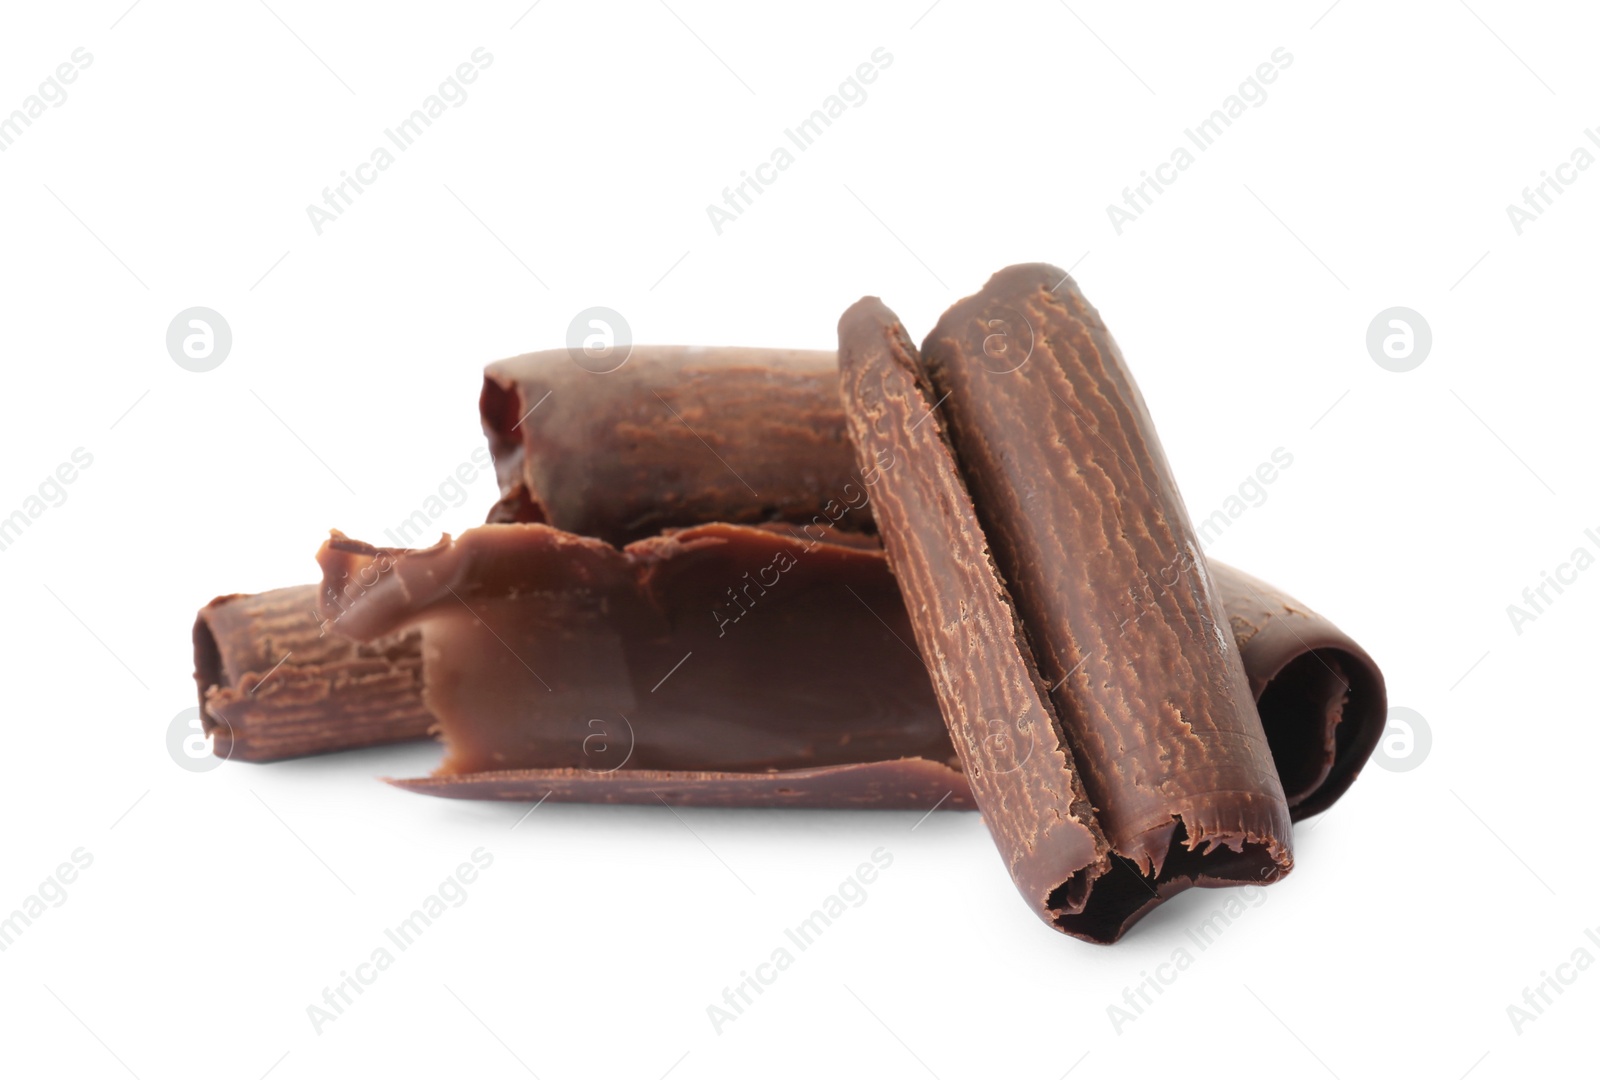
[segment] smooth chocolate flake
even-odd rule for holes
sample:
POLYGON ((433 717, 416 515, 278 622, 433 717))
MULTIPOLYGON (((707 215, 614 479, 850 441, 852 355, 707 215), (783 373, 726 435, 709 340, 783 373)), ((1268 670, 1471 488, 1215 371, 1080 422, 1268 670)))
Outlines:
POLYGON ((910 630, 895 587, 872 540, 782 526, 705 525, 617 547, 541 525, 484 525, 432 548, 414 551, 374 548, 335 534, 318 556, 325 572, 321 610, 338 632, 365 642, 419 629, 425 665, 424 703, 437 718, 447 756, 437 776, 536 769, 744 772, 848 766, 912 757, 950 765, 951 755, 910 630))

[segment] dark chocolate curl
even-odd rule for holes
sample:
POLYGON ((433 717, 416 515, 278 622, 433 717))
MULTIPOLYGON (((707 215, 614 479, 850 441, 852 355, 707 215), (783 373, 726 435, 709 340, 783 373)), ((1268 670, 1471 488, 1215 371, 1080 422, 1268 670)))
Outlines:
MULTIPOLYGON (((851 453, 836 395, 837 371, 829 354, 769 350, 677 350, 640 348, 618 372, 603 376, 581 371, 565 351, 536 352, 491 366, 486 378, 482 413, 503 489, 491 521, 539 521, 623 545, 642 536, 644 525, 763 520, 770 517, 870 529, 870 515, 839 505, 854 501, 851 453), (710 446, 727 462, 759 462, 764 475, 807 477, 811 487, 781 481, 759 489, 783 492, 779 513, 715 462, 710 446), (668 414, 661 408, 634 424, 607 418, 638 416, 646 404, 679 399, 694 402, 694 438, 682 427, 674 438, 651 427, 668 414), (557 389, 578 406, 601 418, 593 423, 542 419, 557 389), (587 483, 590 460, 628 463, 607 472, 604 483, 587 483), (645 428, 656 432, 644 445, 634 441, 645 428), (672 364, 687 365, 681 381, 672 364), (528 415, 548 391, 550 399, 528 415)), ((1383 678, 1375 663, 1352 639, 1299 604, 1231 568, 1207 560, 1243 650, 1244 661, 1294 820, 1322 811, 1349 787, 1381 735, 1387 716, 1383 678)), ((989 348, 1004 349, 1004 324, 988 329, 989 348)))
POLYGON ((1000 272, 980 293, 950 308, 919 355, 892 314, 871 298, 851 309, 840 322, 843 403, 859 456, 896 458, 874 494, 873 508, 924 654, 933 659, 935 690, 977 797, 1020 890, 1036 912, 1064 931, 1093 941, 1113 941, 1172 888, 1270 882, 1292 868, 1289 812, 1225 614, 1141 399, 1109 334, 1061 270, 1028 265, 1000 272), (1086 788, 1096 826, 1118 875, 1101 877, 1072 854, 1055 865, 1056 888, 1041 893, 1038 873, 1017 873, 1040 855, 1037 836, 1066 816, 1036 795, 1052 776, 1058 799, 1086 788), (1011 744, 1041 746, 1018 767, 998 769, 982 750, 998 721, 1011 744), (1048 705, 1014 701, 1019 669, 1048 705))
MULTIPOLYGON (((409 631, 376 647, 359 645, 333 633, 324 638, 316 584, 258 594, 221 597, 200 612, 195 631, 197 681, 218 755, 257 763, 424 738, 435 721, 422 702, 421 631, 409 631), (313 641, 338 650, 336 658, 284 645, 313 641), (282 678, 285 691, 271 690, 282 678)), ((1327 620, 1279 591, 1223 563, 1211 562, 1213 577, 1223 597, 1295 821, 1322 811, 1349 787, 1382 732, 1386 708, 1382 676, 1364 650, 1327 620)), ((955 758, 927 678, 865 651, 856 660, 864 669, 900 671, 907 684, 899 692, 911 698, 923 687, 921 725, 903 729, 904 744, 891 750, 895 758, 937 742, 933 758, 900 770, 841 765, 816 770, 821 801, 805 805, 957 809, 974 807, 965 775, 945 764, 955 758)), ((534 801, 552 791, 555 801, 618 802, 629 774, 529 769, 395 782, 412 790, 451 797, 534 801)), ((693 772, 669 774, 682 805, 795 805, 782 784, 765 784, 768 774, 693 772)), ((908 625, 898 593, 879 613, 889 625, 908 625)), ((792 760, 777 758, 780 770, 802 770, 813 755, 805 753, 792 760)), ((717 696, 703 705, 713 713, 723 700, 717 696)), ((884 639, 881 648, 898 652, 902 645, 884 639)), ((773 700, 770 713, 782 713, 787 703, 773 700)), ((879 574, 889 576, 878 551, 879 574)))
MULTIPOLYGON (((490 522, 542 522, 621 545, 676 527, 707 523, 814 522, 830 499, 843 506, 855 461, 844 435, 832 353, 820 351, 638 345, 616 369, 597 373, 580 366, 566 350, 531 353, 488 366, 479 408, 503 493, 490 522)), ((871 531, 871 514, 860 506, 846 511, 843 527, 871 531)))
POLYGON ((892 579, 872 539, 778 526, 705 525, 618 548, 541 525, 483 525, 431 548, 415 551, 374 548, 335 533, 317 556, 323 568, 322 612, 338 632, 365 643, 420 628, 425 666, 424 703, 436 717, 447 754, 438 777, 527 769, 746 773, 845 766, 913 758, 949 765, 951 754, 892 579))
POLYGON ((410 632, 359 644, 341 634, 327 633, 317 609, 318 587, 309 585, 256 594, 219 596, 199 612, 193 632, 197 683, 204 731, 213 736, 213 753, 225 758, 261 762, 416 739, 427 735, 434 721, 422 702, 422 661, 418 634, 410 632))

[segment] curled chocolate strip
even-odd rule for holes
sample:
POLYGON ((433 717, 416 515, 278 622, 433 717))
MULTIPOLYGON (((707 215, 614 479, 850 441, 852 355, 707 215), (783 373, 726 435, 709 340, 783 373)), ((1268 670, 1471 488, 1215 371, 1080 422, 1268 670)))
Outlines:
POLYGON ((1375 662, 1360 646, 1311 609, 1258 579, 1226 565, 1211 562, 1212 577, 1226 609, 1293 819, 1297 820, 1325 811, 1348 789, 1379 742, 1386 723, 1387 707, 1385 682, 1375 662))
POLYGON ((872 507, 954 745, 989 828, 1021 893, 1050 920, 1091 917, 1087 906, 1105 892, 1094 885, 1112 869, 1111 850, 1083 783, 1083 776, 1007 590, 991 560, 989 546, 940 427, 931 410, 932 397, 914 348, 897 319, 873 298, 851 307, 840 322, 842 388, 848 422, 857 449, 867 460, 886 457, 892 462, 874 493, 872 507))
POLYGON ((257 762, 391 743, 426 736, 434 720, 422 703, 422 664, 419 635, 412 632, 359 644, 344 636, 327 632, 317 610, 318 587, 309 585, 256 594, 219 596, 199 612, 193 632, 197 683, 204 731, 213 736, 213 751, 220 757, 257 762))
POLYGON ((846 809, 968 810, 977 808, 964 776, 952 766, 920 757, 753 772, 623 769, 609 773, 581 769, 523 769, 389 781, 411 791, 444 797, 483 800, 632 804, 665 803, 676 806, 767 807, 846 809))
MULTIPOLYGON (((316 605, 320 586, 308 585, 261 594, 220 597, 200 612, 195 632, 197 681, 217 754, 257 763, 422 738, 436 721, 423 704, 422 634, 415 629, 371 647, 329 632, 316 605)), ((1301 603, 1223 563, 1212 562, 1213 577, 1223 595, 1275 759, 1296 819, 1321 811, 1349 786, 1381 732, 1385 706, 1381 674, 1356 643, 1301 603), (1328 677, 1327 663, 1347 675, 1349 688, 1328 677)), ((966 777, 948 764, 955 756, 925 673, 892 665, 901 643, 885 638, 853 659, 864 670, 893 671, 906 681, 894 694, 922 702, 901 733, 905 741, 884 747, 888 762, 809 767, 813 752, 786 759, 773 748, 778 773, 709 772, 698 759, 691 771, 652 773, 652 789, 688 805, 742 806, 802 805, 956 809, 974 806, 966 777), (783 782, 789 772, 806 773, 806 788, 783 782), (904 758, 934 744, 930 759, 904 758)), ((608 773, 587 769, 504 770, 394 782, 413 791, 458 798, 608 802, 654 799, 630 767, 608 773)), ((898 592, 876 614, 912 638, 898 592)), ((880 549, 871 546, 876 575, 891 580, 880 549)), ((783 717, 789 704, 776 698, 766 704, 768 716, 783 717)), ((804 727, 804 713, 777 720, 780 729, 804 727)), ((715 694, 702 707, 714 713, 724 700, 715 694)), ((870 579, 863 595, 882 592, 870 579)))
POLYGON ((435 716, 446 753, 440 777, 525 769, 584 770, 596 774, 643 770, 759 773, 919 758, 948 764, 952 755, 936 711, 896 587, 871 539, 779 526, 705 525, 620 548, 537 524, 481 526, 426 550, 377 549, 335 534, 317 556, 324 570, 321 609, 337 632, 366 643, 420 628, 425 662, 424 703, 435 716))
MULTIPOLYGON (((837 396, 834 355, 830 352, 768 349, 635 346, 621 367, 601 373, 581 368, 565 350, 531 353, 487 367, 479 408, 503 493, 489 521, 547 522, 569 532, 600 537, 620 546, 670 528, 713 522, 811 521, 823 501, 835 497, 855 469, 837 396)), ((871 516, 858 506, 842 524, 870 532, 871 516)))
MULTIPOLYGON (((762 476, 834 476, 814 487, 783 482, 760 485, 783 493, 781 517, 800 522, 835 523, 855 530, 870 516, 848 506, 853 463, 836 394, 837 371, 832 354, 755 350, 636 349, 627 366, 604 377, 583 372, 563 350, 529 354, 489 368, 481 406, 503 493, 491 521, 540 521, 619 544, 641 538, 641 518, 688 526, 708 521, 759 521, 775 515, 772 509, 717 461, 761 462, 762 476), (670 437, 653 428, 668 412, 655 406, 655 394, 673 400, 693 401, 696 439, 670 437), (519 425, 528 408, 559 389, 570 403, 603 419, 590 424, 545 418, 542 407, 519 425), (602 484, 583 484, 587 460, 632 462, 602 484), (681 384, 673 364, 703 357, 681 384), (700 484, 688 501, 662 486, 700 484), (779 423, 760 422, 774 408, 784 415, 779 423), (659 436, 641 444, 634 439, 645 428, 659 436), (659 502, 674 508, 664 516, 647 509, 659 502), (771 397, 782 390, 788 405, 771 397)), ((1381 736, 1386 716, 1384 682, 1377 665, 1352 639, 1299 603, 1232 568, 1207 560, 1229 613, 1294 820, 1322 811, 1347 790, 1381 736)), ((1002 326, 990 329, 990 349, 1026 345, 1025 341, 1006 342, 1002 326)))
POLYGON ((1137 388, 1100 319, 1063 272, 1044 265, 1007 269, 944 315, 920 356, 893 315, 873 298, 855 305, 839 323, 844 408, 859 456, 896 458, 874 495, 873 508, 953 738, 981 808, 1019 889, 1037 913, 1068 934, 1111 942, 1174 887, 1270 882, 1293 867, 1288 808, 1221 604, 1137 388), (995 724, 1037 749, 1010 765, 988 744, 995 724))

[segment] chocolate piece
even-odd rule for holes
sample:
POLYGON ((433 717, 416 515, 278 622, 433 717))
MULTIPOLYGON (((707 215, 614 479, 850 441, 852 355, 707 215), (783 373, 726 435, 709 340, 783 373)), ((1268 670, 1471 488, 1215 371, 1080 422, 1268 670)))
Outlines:
POLYGON ((503 494, 489 521, 547 522, 564 530, 624 544, 673 527, 713 522, 811 521, 829 499, 838 501, 847 527, 871 531, 871 517, 862 507, 845 513, 843 488, 852 478, 855 457, 845 438, 832 353, 800 350, 635 346, 621 367, 600 374, 579 366, 566 350, 532 353, 490 365, 479 405, 503 494))
POLYGON ((359 644, 339 634, 325 633, 317 608, 318 587, 309 585, 256 594, 219 596, 199 612, 193 634, 197 681, 204 730, 213 736, 213 751, 220 757, 259 762, 407 740, 427 735, 434 720, 421 702, 422 664, 418 634, 412 632, 359 644))
MULTIPOLYGON (((218 733, 217 753, 256 762, 422 738, 435 720, 422 704, 421 635, 416 629, 390 640, 382 650, 383 668, 366 668, 368 678, 329 678, 316 653, 300 648, 275 649, 275 642, 316 641, 327 647, 342 643, 351 658, 369 650, 333 633, 323 639, 316 585, 218 599, 201 612, 196 628, 196 659, 202 702, 219 699, 232 727, 218 733), (307 711, 304 695, 247 692, 275 667, 270 683, 309 685, 318 707, 307 711), (406 672, 397 692, 385 675, 406 672)), ((1363 650, 1326 620, 1297 601, 1225 564, 1212 562, 1213 578, 1223 596, 1295 820, 1325 809, 1350 785, 1382 731, 1386 707, 1381 674, 1363 650), (1350 687, 1332 677, 1343 672, 1350 687)), ((907 682, 894 696, 923 694, 916 721, 902 729, 904 744, 885 748, 893 763, 853 763, 806 771, 822 793, 819 805, 954 809, 974 806, 965 776, 947 765, 955 756, 925 673, 893 665, 873 650, 898 653, 903 645, 885 638, 855 658, 864 670, 890 670, 907 682), (928 745, 931 738, 938 746, 931 759, 897 760, 928 745)), ((535 801, 549 792, 555 801, 608 802, 636 796, 634 769, 611 772, 528 769, 394 782, 408 789, 452 797, 535 801)), ((800 791, 772 777, 805 770, 809 754, 791 760, 774 758, 781 773, 653 773, 669 801, 679 792, 685 805, 795 805, 800 791)), ((889 625, 909 627, 898 592, 878 613, 889 625)), ((881 550, 874 547, 877 574, 891 581, 881 550)), ((802 726, 808 715, 780 720, 780 729, 802 726)), ((723 699, 712 695, 701 707, 714 714, 723 699)), ((787 702, 772 700, 769 713, 781 716, 787 702)), ((538 725, 542 714, 535 709, 522 722, 538 725)))
POLYGON ((1229 615, 1229 620, 1293 818, 1297 820, 1325 811, 1348 789, 1379 742, 1386 725, 1387 703, 1383 676, 1370 655, 1321 616, 1262 581, 1226 565, 1212 561, 1211 578, 1229 615))
POLYGON ((965 777, 950 765, 915 757, 879 761, 756 772, 621 769, 607 773, 583 769, 526 769, 388 781, 396 786, 416 792, 452 798, 530 802, 541 800, 556 802, 642 804, 664 803, 681 806, 960 810, 976 809, 965 777))
MULTIPOLYGON (((757 458, 764 475, 780 477, 769 487, 784 493, 781 518, 861 528, 871 516, 850 507, 851 450, 836 393, 837 373, 828 356, 759 349, 640 349, 620 370, 603 376, 582 371, 563 350, 530 354, 491 366, 483 388, 483 422, 501 479, 502 497, 490 516, 491 522, 543 522, 622 545, 643 535, 639 522, 694 526, 718 518, 750 522, 772 516, 774 511, 728 475, 706 472, 712 459, 697 438, 639 435, 666 414, 642 410, 655 393, 669 398, 677 385, 672 364, 692 360, 681 392, 695 403, 694 433, 711 445, 757 458), (556 390, 583 412, 579 419, 545 416, 556 390), (813 488, 781 477, 818 474, 841 477, 813 488), (671 485, 710 483, 705 493, 687 497, 671 485), (527 401, 537 405, 548 391, 553 397, 521 423, 527 401), (603 469, 604 484, 583 486, 603 469), (721 369, 729 378, 708 378, 721 369)), ((1348 788, 1383 732, 1384 690, 1376 663, 1329 623, 1294 630, 1292 618, 1282 618, 1266 639, 1272 649, 1255 668, 1245 652, 1253 692, 1261 699, 1264 677, 1277 677, 1277 692, 1301 699, 1283 711, 1297 718, 1286 729, 1272 723, 1270 700, 1261 713, 1294 818, 1318 813, 1348 788), (1341 679, 1350 683, 1350 707, 1339 707, 1341 679), (1314 726, 1298 722, 1303 711, 1321 717, 1314 726), (1320 634, 1333 634, 1325 648, 1316 643, 1320 634)), ((1245 575, 1211 562, 1211 575, 1235 620, 1259 621, 1262 605, 1277 606, 1281 595, 1260 585, 1233 587, 1245 575)), ((1286 601, 1283 617, 1305 609, 1286 601)))
POLYGON ((1096 881, 1111 870, 1110 847, 1089 802, 1073 752, 1059 733, 1061 726, 1007 592, 991 562, 986 541, 938 423, 927 423, 932 415, 913 347, 897 320, 876 300, 864 300, 848 310, 840 324, 842 385, 850 431, 864 459, 891 459, 874 491, 872 506, 958 756, 1013 880, 1031 903, 1054 919, 1083 919, 1096 881))
POLYGON ((706 525, 617 547, 540 525, 484 525, 426 550, 377 549, 335 533, 317 555, 325 573, 321 609, 337 632, 367 643, 420 627, 425 667, 424 703, 437 718, 446 753, 440 776, 523 769, 640 770, 761 773, 768 770, 857 765, 906 757, 950 760, 949 740, 933 719, 937 712, 893 581, 871 539, 779 526, 706 525))
POLYGON ((875 491, 872 506, 959 755, 1018 888, 1038 914, 1070 935, 1112 942, 1163 896, 1189 886, 1271 882, 1292 868, 1289 813, 1239 656, 1142 400, 1097 315, 1062 271, 1039 265, 1007 269, 946 313, 919 355, 892 314, 873 298, 855 305, 840 322, 840 357, 846 421, 862 461, 894 456, 875 491))

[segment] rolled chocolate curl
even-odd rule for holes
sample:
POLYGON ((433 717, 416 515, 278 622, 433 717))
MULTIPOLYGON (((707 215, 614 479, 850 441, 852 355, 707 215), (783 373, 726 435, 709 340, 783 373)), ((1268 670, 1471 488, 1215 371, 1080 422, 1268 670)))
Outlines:
POLYGON ((863 461, 885 462, 871 505, 954 745, 990 831, 1019 890, 1052 921, 1090 918, 1096 883, 1112 869, 1111 850, 1084 787, 1082 776, 1009 595, 990 558, 988 544, 937 421, 930 424, 932 400, 913 347, 899 323, 880 302, 864 300, 847 311, 840 323, 841 380, 848 424, 863 461))
POLYGON ((854 306, 840 322, 841 391, 852 437, 862 462, 893 455, 871 504, 957 750, 1016 885, 1038 915, 1065 932, 1093 941, 1112 942, 1163 897, 1186 887, 1271 882, 1292 868, 1290 814, 1227 619, 1143 402, 1102 321, 1062 271, 1044 265, 1001 270, 979 293, 951 307, 918 354, 894 316, 873 298, 854 306))
MULTIPOLYGON (((543 522, 620 545, 655 535, 665 529, 707 523, 810 522, 851 478, 855 458, 846 440, 837 391, 834 353, 822 351, 639 345, 613 368, 599 372, 580 365, 567 350, 535 352, 489 365, 479 405, 502 492, 490 522, 543 522)), ((870 532, 871 515, 858 506, 833 524, 870 532)))
POLYGON ((1386 725, 1387 705, 1385 681, 1376 663, 1360 646, 1323 617, 1259 579, 1224 564, 1211 561, 1211 578, 1222 600, 1294 821, 1323 812, 1347 791, 1378 744, 1386 725))
MULTIPOLYGON (((604 376, 581 369, 564 350, 532 353, 489 367, 480 406, 503 493, 489 520, 541 522, 622 545, 641 538, 654 526, 688 526, 712 521, 751 522, 773 518, 853 529, 872 528, 870 512, 848 505, 859 483, 837 393, 836 354, 777 350, 636 348, 624 366, 604 376), (781 493, 776 503, 758 497, 723 465, 735 462, 741 475, 759 477, 761 491, 781 493), (669 406, 694 417, 694 428, 668 426, 669 406), (573 408, 574 416, 543 411, 560 400, 573 408)), ((1381 736, 1387 712, 1382 674, 1369 655, 1333 626, 1293 600, 1240 572, 1208 560, 1212 578, 1228 609, 1294 819, 1320 812, 1348 788, 1381 736)), ((986 329, 990 348, 1004 345, 1004 325, 986 329)))
MULTIPOLYGON (((319 584, 220 598, 201 611, 195 633, 197 678, 204 713, 219 755, 255 763, 424 738, 436 721, 423 703, 424 670, 420 630, 407 631, 376 646, 362 645, 330 631, 318 608, 319 584), (298 641, 335 651, 332 658, 292 644, 298 641)), ((686 741, 682 751, 697 767, 685 770, 636 770, 629 765, 610 772, 586 755, 571 769, 505 769, 395 781, 400 787, 441 796, 477 799, 632 802, 662 797, 675 805, 864 807, 955 810, 974 806, 966 777, 949 764, 956 758, 926 674, 895 664, 903 644, 886 636, 854 656, 853 663, 904 681, 887 696, 907 702, 908 724, 882 748, 886 761, 814 767, 815 753, 776 747, 766 752, 778 773, 709 770, 686 741), (929 759, 907 758, 932 746, 929 759)), ((1222 563, 1212 562, 1213 577, 1224 597, 1273 753, 1296 819, 1322 810, 1349 786, 1382 730, 1385 691, 1378 669, 1354 641, 1298 601, 1222 563), (1334 668, 1345 675, 1347 687, 1329 676, 1334 668)), ((876 613, 914 648, 902 601, 896 590, 876 613)), ((882 595, 891 578, 880 549, 862 545, 874 564, 861 595, 882 595)), ((775 697, 764 706, 780 730, 804 725, 807 715, 783 719, 793 704, 775 697)), ((714 714, 725 700, 711 693, 700 708, 714 714)), ((542 708, 524 717, 530 726, 543 723, 542 708)), ((668 612, 673 622, 704 612, 668 612)), ((524 594, 522 603, 539 604, 538 594, 524 594)))
MULTIPOLYGON (((220 597, 201 612, 195 627, 196 674, 203 713, 219 754, 249 761, 267 761, 423 737, 434 719, 422 704, 420 636, 414 631, 380 644, 359 646, 331 632, 316 610, 316 585, 251 596, 220 597)), ((1213 578, 1223 595, 1295 819, 1323 810, 1353 781, 1382 732, 1386 707, 1381 672, 1354 641, 1302 603, 1222 563, 1211 563, 1213 578)), ((630 777, 581 769, 573 778, 529 769, 404 782, 420 790, 461 797, 538 798, 560 785, 553 797, 607 802, 630 777)), ((525 498, 524 506, 555 507, 560 521, 588 521, 592 531, 612 541, 626 534, 618 508, 648 503, 654 485, 685 473, 670 455, 657 461, 659 472, 639 474, 632 489, 589 488, 576 499, 525 498)), ((955 752, 944 748, 929 763, 943 786, 931 796, 921 781, 900 792, 861 768, 848 771, 848 792, 830 778, 825 805, 970 806, 965 778, 944 764, 955 752)), ((765 407, 737 380, 702 384, 700 432, 744 460, 741 440, 758 438, 760 429, 741 420, 738 412, 765 407)), ((619 453, 617 425, 593 447, 565 442, 581 433, 571 425, 543 429, 526 475, 520 445, 510 451, 485 413, 504 481, 553 475, 546 458, 619 453)), ((861 483, 852 460, 832 464, 829 490, 789 503, 794 517, 823 526, 836 518, 858 523, 861 483)), ((749 774, 708 772, 701 761, 680 790, 685 803, 760 805, 788 796, 782 783, 767 790, 749 786, 749 774)), ((818 425, 835 424, 835 436, 792 438, 793 425, 767 431, 765 452, 786 461, 848 445, 836 397, 833 406, 812 413, 818 425)), ((750 518, 761 512, 742 486, 723 489, 718 503, 696 502, 703 512, 750 518)), ((507 362, 538 369, 527 377, 536 386, 556 379, 536 372, 574 366, 565 353, 544 353, 507 362)), ((816 389, 806 400, 837 390, 831 352, 824 371, 810 361, 799 365, 816 389)), ((943 727, 925 675, 914 673, 926 706, 925 723, 943 740, 943 727)), ((579 382, 585 394, 634 393, 637 384, 579 382)), ((897 592, 881 613, 890 624, 905 617, 897 592)), ((805 769, 807 757, 776 757, 783 769, 805 769)), ((764 363, 770 352, 751 350, 739 364, 764 363)), ((704 454, 705 446, 678 444, 674 453, 704 454)), ((882 666, 870 650, 859 658, 868 667, 882 666)), ((915 732, 900 753, 926 741, 915 732)), ((720 699, 712 694, 703 707, 715 711, 720 699)), ((495 400, 496 389, 486 386, 485 401, 495 400)), ((516 417, 504 426, 520 433, 516 417)))
POLYGON ((422 662, 419 634, 410 632, 361 644, 328 630, 318 611, 318 586, 306 585, 251 595, 233 594, 216 598, 198 613, 192 637, 203 730, 213 737, 213 753, 224 758, 261 762, 404 741, 426 736, 434 720, 422 702, 422 662))
POLYGON ((537 524, 490 525, 420 551, 374 548, 335 533, 317 556, 325 572, 321 612, 337 631, 360 642, 379 641, 419 627, 425 659, 424 704, 436 718, 446 755, 433 783, 409 785, 434 793, 527 798, 530 787, 509 787, 511 771, 526 771, 545 786, 532 795, 614 801, 665 798, 677 785, 719 781, 713 802, 741 793, 753 802, 835 806, 873 799, 891 805, 928 805, 956 795, 949 742, 941 724, 894 585, 871 539, 781 526, 706 525, 634 543, 623 549, 537 524))

